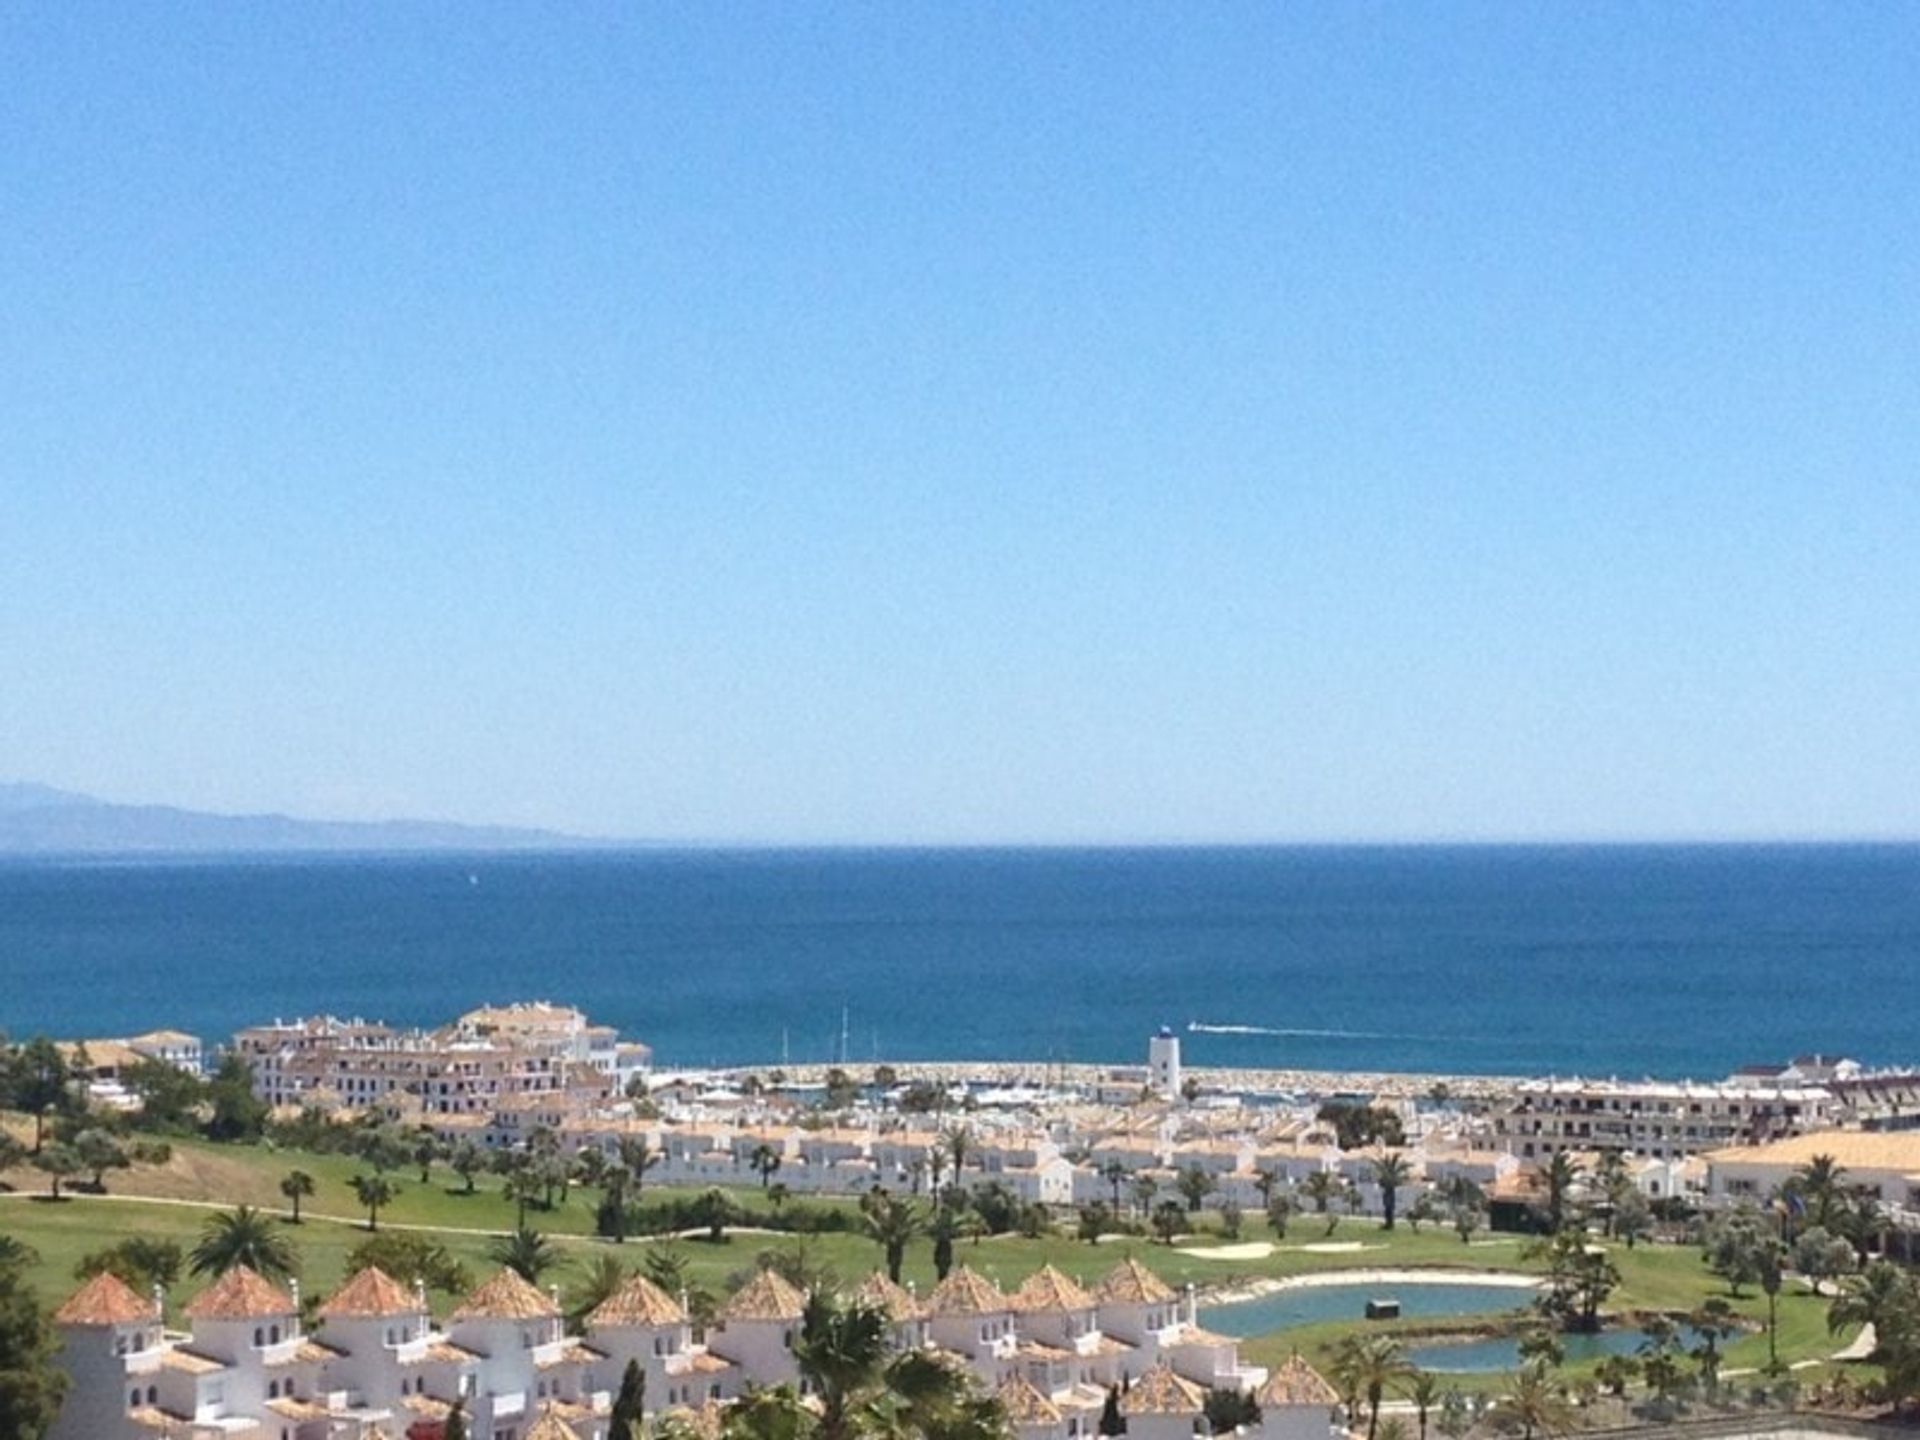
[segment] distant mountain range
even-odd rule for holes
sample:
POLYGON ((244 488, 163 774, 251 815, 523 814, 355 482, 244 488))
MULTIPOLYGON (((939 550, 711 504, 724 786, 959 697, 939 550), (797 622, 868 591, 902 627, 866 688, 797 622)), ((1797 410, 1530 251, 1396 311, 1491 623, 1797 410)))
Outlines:
POLYGON ((316 821, 276 814, 234 815, 200 812, 159 805, 125 805, 32 783, 0 783, 0 855, 103 854, 182 854, 579 849, 600 847, 606 844, 549 831, 404 820, 373 822, 316 821))

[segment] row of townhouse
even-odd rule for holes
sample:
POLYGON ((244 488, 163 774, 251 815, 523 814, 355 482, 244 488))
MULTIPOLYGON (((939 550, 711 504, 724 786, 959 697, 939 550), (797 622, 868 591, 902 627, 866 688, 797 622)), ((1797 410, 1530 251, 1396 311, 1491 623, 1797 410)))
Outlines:
MULTIPOLYGON (((506 1270, 486 1281, 437 1325, 421 1291, 401 1286, 378 1270, 361 1270, 320 1306, 318 1333, 303 1330, 298 1297, 241 1266, 223 1276, 186 1306, 187 1333, 166 1330, 157 1298, 143 1299, 111 1274, 90 1279, 56 1314, 70 1391, 48 1440, 134 1440, 157 1434, 192 1440, 434 1440, 457 1402, 473 1435, 488 1440, 606 1440, 612 1395, 630 1361, 642 1367, 652 1408, 711 1417, 751 1386, 806 1385, 794 1356, 808 1297, 772 1271, 760 1272, 732 1297, 698 1340, 683 1302, 636 1275, 587 1317, 581 1339, 567 1334, 557 1300, 506 1270)), ((1020 1440, 1086 1440, 1115 1388, 1135 1440, 1187 1440, 1204 1433, 1208 1389, 1254 1392, 1274 1440, 1331 1440, 1334 1392, 1297 1359, 1274 1375, 1240 1360, 1236 1341, 1198 1326, 1191 1293, 1179 1296, 1146 1267, 1129 1258, 1091 1290, 1049 1266, 1009 1293, 962 1265, 923 1300, 878 1272, 860 1286, 857 1297, 887 1314, 893 1347, 934 1353, 970 1370, 1003 1400, 1020 1440)))
POLYGON ((270 1104, 354 1108, 382 1107, 426 1119, 449 1115, 491 1115, 529 1096, 567 1097, 561 1112, 570 1114, 621 1093, 634 1076, 644 1074, 652 1059, 646 1046, 620 1040, 611 1027, 592 1025, 580 1011, 541 1002, 474 1010, 438 1030, 401 1029, 379 1022, 322 1016, 251 1026, 236 1032, 232 1047, 251 1067, 255 1093, 270 1104))
POLYGON ((1842 1107, 1829 1087, 1815 1084, 1765 1082, 1741 1075, 1722 1083, 1599 1080, 1574 1078, 1529 1080, 1515 1086, 1508 1106, 1493 1120, 1496 1138, 1523 1158, 1545 1158, 1562 1151, 1630 1152, 1658 1159, 1680 1158, 1737 1144, 1759 1144, 1834 1125, 1842 1107))

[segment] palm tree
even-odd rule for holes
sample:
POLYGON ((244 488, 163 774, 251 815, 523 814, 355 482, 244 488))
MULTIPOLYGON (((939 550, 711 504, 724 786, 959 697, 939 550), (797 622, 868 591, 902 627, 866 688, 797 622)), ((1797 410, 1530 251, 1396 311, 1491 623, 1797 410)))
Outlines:
POLYGON ((725 1239, 725 1226, 734 1219, 735 1211, 733 1204, 724 1191, 714 1186, 693 1201, 692 1218, 708 1229, 708 1242, 717 1244, 725 1239))
POLYGON ((192 1274, 219 1274, 242 1264, 270 1279, 287 1279, 298 1273, 299 1263, 298 1251, 273 1218, 250 1206, 243 1206, 211 1216, 203 1226, 200 1239, 188 1257, 192 1274))
POLYGON ((1121 1187, 1128 1179, 1130 1173, 1127 1166, 1118 1159, 1110 1159, 1099 1168, 1099 1177, 1110 1186, 1113 1212, 1117 1214, 1121 1208, 1120 1193, 1121 1187))
POLYGON ((1442 1384, 1439 1376, 1434 1372, 1416 1368, 1411 1368, 1406 1378, 1405 1393, 1416 1409, 1418 1428, 1418 1440, 1427 1440, 1430 1414, 1442 1399, 1442 1384))
POLYGON ((1871 1323, 1879 1333, 1888 1317, 1900 1307, 1913 1304, 1920 1294, 1912 1275, 1891 1262, 1882 1260, 1873 1262, 1863 1272, 1846 1280, 1842 1292, 1829 1303, 1826 1325, 1830 1334, 1871 1323))
POLYGON ((900 1281, 906 1247, 922 1228, 920 1218, 911 1204, 897 1197, 887 1196, 882 1192, 862 1204, 863 1220, 867 1234, 883 1247, 888 1277, 897 1285, 900 1281))
POLYGON ((570 1296, 569 1316, 577 1327, 585 1318, 616 1293, 627 1280, 629 1275, 626 1265, 615 1256, 603 1253, 594 1257, 588 1266, 583 1280, 570 1296))
MULTIPOLYGON (((810 1440, 815 1433, 815 1417, 793 1385, 781 1385, 769 1387, 749 1385, 739 1401, 727 1409, 723 1424, 722 1440, 810 1440)), ((661 1422, 663 1429, 669 1429, 674 1423, 669 1419, 661 1422)))
POLYGON ((849 1413, 854 1404, 878 1388, 890 1350, 890 1324, 882 1310, 857 1302, 843 1304, 822 1293, 815 1293, 807 1303, 800 1335, 792 1347, 795 1361, 821 1406, 819 1440, 847 1440, 851 1432, 849 1413))
POLYGON ((1412 1179, 1412 1170, 1405 1157, 1395 1151, 1373 1160, 1371 1178, 1381 1193, 1384 1230, 1390 1231, 1395 1228, 1398 1190, 1412 1179))
POLYGON ((1708 1399, 1712 1400, 1718 1395, 1721 1354, 1719 1346, 1722 1341, 1739 1333, 1740 1326, 1732 1306, 1728 1300, 1719 1296, 1709 1296, 1689 1315, 1687 1323, 1699 1339, 1693 1353, 1699 1364, 1701 1377, 1708 1399))
POLYGON ((965 1162, 973 1148, 971 1130, 964 1125, 956 1124, 942 1132, 941 1139, 950 1158, 954 1185, 962 1184, 965 1162))
POLYGON ((1336 1172, 1323 1169, 1311 1173, 1301 1182, 1300 1191, 1313 1203, 1316 1213, 1327 1214, 1332 1201, 1338 1197, 1342 1188, 1340 1178, 1336 1172))
POLYGON ((1493 1414, 1508 1428, 1520 1430, 1523 1440, 1532 1440, 1536 1434, 1560 1435, 1573 1427, 1574 1413, 1563 1388, 1545 1365, 1527 1365, 1509 1379, 1507 1386, 1494 1403, 1493 1414))
POLYGON ((1414 1369, 1406 1359, 1400 1342, 1390 1336, 1380 1335, 1365 1336, 1351 1335, 1342 1341, 1336 1355, 1335 1367, 1345 1375, 1343 1389, 1356 1396, 1365 1396, 1369 1413, 1367 1435, 1369 1440, 1375 1440, 1381 1403, 1387 1388, 1412 1375, 1414 1369))
POLYGON ((516 1205, 516 1228, 525 1228, 527 1211, 529 1206, 540 1201, 545 1193, 545 1181, 536 1168, 522 1164, 508 1175, 504 1191, 505 1197, 516 1205))
POLYGON ((951 1205, 941 1203, 936 1205, 932 1218, 927 1228, 933 1243, 933 1260, 937 1280, 945 1280, 952 1266, 954 1243, 960 1228, 957 1214, 951 1205))
POLYGON ((769 1186, 772 1174, 782 1166, 782 1156, 772 1145, 762 1142, 754 1147, 748 1157, 748 1165, 759 1174, 764 1192, 769 1186))
POLYGON ((590 1145, 579 1150, 574 1156, 573 1165, 574 1176, 579 1184, 590 1187, 602 1186, 611 1167, 606 1153, 598 1148, 590 1145))
POLYGON ((383 1175, 355 1175, 350 1183, 358 1201, 368 1212, 368 1231, 377 1231, 378 1211, 394 1202, 400 1192, 400 1185, 383 1175))
POLYGON ((645 1172, 661 1162, 663 1155, 652 1147, 646 1136, 622 1137, 617 1146, 617 1157, 619 1164, 631 1174, 633 1193, 637 1202, 643 1188, 645 1172))
POLYGON ((312 1176, 303 1171, 295 1170, 288 1173, 279 1183, 279 1192, 292 1203, 291 1223, 301 1224, 301 1203, 303 1198, 312 1196, 315 1191, 315 1182, 312 1176))
POLYGON ((1158 1181, 1154 1175, 1147 1173, 1134 1174, 1129 1184, 1130 1196, 1137 1214, 1144 1215, 1149 1211, 1159 1191, 1158 1181))
POLYGON ((1787 1182, 1791 1188, 1805 1203, 1810 1223, 1832 1231, 1835 1206, 1845 1194, 1842 1178, 1846 1172, 1830 1154, 1817 1154, 1787 1182))
POLYGON ((1570 1192, 1582 1173, 1582 1166, 1563 1149, 1552 1154, 1542 1173, 1547 1189, 1547 1217, 1549 1230, 1558 1232, 1566 1222, 1566 1207, 1570 1192))
POLYGON ((498 1239, 488 1248, 488 1257, 495 1263, 514 1271, 531 1284, 538 1285, 546 1274, 563 1264, 563 1259, 554 1243, 546 1236, 525 1228, 518 1228, 510 1235, 498 1239))

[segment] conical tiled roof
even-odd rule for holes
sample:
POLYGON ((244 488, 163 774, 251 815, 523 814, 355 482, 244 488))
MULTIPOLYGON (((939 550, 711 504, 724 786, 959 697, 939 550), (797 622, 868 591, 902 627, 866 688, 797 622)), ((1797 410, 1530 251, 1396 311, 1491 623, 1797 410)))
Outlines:
POLYGON ((227 1320, 265 1318, 295 1315, 298 1307, 289 1294, 245 1265, 237 1265, 223 1274, 186 1306, 184 1313, 189 1320, 227 1320))
POLYGON ((865 1279, 854 1293, 854 1298, 861 1303, 881 1311, 894 1323, 903 1323, 921 1318, 924 1313, 923 1306, 908 1290, 894 1282, 882 1271, 876 1270, 865 1279))
POLYGON ((1100 1303, 1143 1304, 1158 1303, 1175 1299, 1174 1293, 1156 1274, 1132 1257, 1128 1257, 1104 1278, 1097 1289, 1097 1298, 1100 1303))
POLYGON ((682 1306, 662 1288, 643 1275, 634 1274, 587 1317, 588 1326, 659 1326, 685 1324, 688 1318, 682 1306))
POLYGON ((144 1299, 116 1275, 102 1271, 90 1279, 61 1306, 54 1316, 56 1324, 78 1326, 130 1325, 151 1322, 159 1318, 158 1309, 150 1299, 144 1299))
POLYGON ((1339 1397, 1333 1386, 1296 1351, 1285 1363, 1278 1367, 1256 1394, 1256 1401, 1263 1406, 1330 1406, 1339 1403, 1339 1397))
POLYGON ((450 1318, 456 1322, 473 1319, 533 1319, 557 1317, 561 1312, 556 1303, 511 1268, 503 1268, 468 1295, 450 1318))
POLYGON ((721 1311, 720 1317, 723 1322, 748 1320, 773 1321, 796 1320, 804 1315, 806 1304, 805 1296, 786 1279, 770 1269, 762 1269, 728 1301, 721 1311))
POLYGON ((1149 1370, 1122 1395, 1119 1406, 1123 1414, 1197 1414, 1205 1409, 1206 1393, 1200 1386, 1177 1375, 1164 1363, 1149 1370))
POLYGON ((1000 1403, 1010 1421, 1017 1425, 1059 1425, 1062 1420, 1062 1413, 1058 1407, 1025 1377, 1015 1372, 996 1390, 995 1397, 1000 1403))
POLYGON ((954 1268, 929 1297, 928 1308, 935 1315, 975 1315, 1007 1312, 1010 1308, 1007 1296, 989 1280, 963 1264, 954 1268))
POLYGON ((1014 1311, 1025 1313, 1089 1309, 1095 1304, 1093 1297, 1076 1281, 1051 1264, 1047 1264, 1031 1275, 1010 1297, 1014 1311))
POLYGON ((318 1313, 322 1319, 378 1318, 417 1314, 424 1308, 416 1295, 377 1267, 368 1266, 352 1276, 320 1306, 318 1313))

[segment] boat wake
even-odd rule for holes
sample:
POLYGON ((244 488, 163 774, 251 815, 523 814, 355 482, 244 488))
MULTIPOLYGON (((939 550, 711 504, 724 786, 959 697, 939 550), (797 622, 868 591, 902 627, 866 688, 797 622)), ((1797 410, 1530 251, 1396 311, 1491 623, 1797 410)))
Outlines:
POLYGON ((1273 1027, 1232 1023, 1220 1024, 1190 1021, 1187 1027, 1189 1033, 1257 1036, 1287 1038, 1341 1039, 1360 1040, 1410 1040, 1422 1037, 1386 1032, 1374 1032, 1340 1029, 1273 1027))

